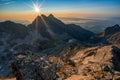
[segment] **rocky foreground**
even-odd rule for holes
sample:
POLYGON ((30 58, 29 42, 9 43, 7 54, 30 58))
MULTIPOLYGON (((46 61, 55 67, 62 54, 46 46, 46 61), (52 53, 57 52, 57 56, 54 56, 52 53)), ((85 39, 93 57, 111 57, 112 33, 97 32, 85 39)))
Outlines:
POLYGON ((78 73, 76 75, 72 75, 72 76, 66 79, 67 80, 85 80, 83 79, 88 80, 120 80, 120 71, 119 73, 120 67, 120 61, 119 63, 120 57, 120 49, 114 46, 104 46, 102 47, 94 47, 81 50, 76 53, 76 55, 70 58, 73 62, 74 61, 78 70, 78 73))
POLYGON ((86 48, 79 49, 81 48, 75 48, 70 51, 70 49, 67 49, 64 54, 64 55, 59 56, 45 55, 41 55, 35 54, 31 52, 27 52, 21 53, 14 55, 14 61, 12 64, 12 65, 13 74, 16 76, 17 80, 119 80, 120 78, 120 57, 120 50, 117 46, 113 46, 109 45, 107 46, 103 46, 86 48))
POLYGON ((66 78, 70 75, 75 74, 77 72, 75 66, 69 64, 64 62, 59 58, 57 58, 53 56, 47 57, 43 56, 39 56, 31 53, 31 54, 22 53, 15 56, 16 61, 12 63, 13 72, 17 78, 17 80, 32 80, 30 79, 35 80, 56 80, 56 78, 66 78))

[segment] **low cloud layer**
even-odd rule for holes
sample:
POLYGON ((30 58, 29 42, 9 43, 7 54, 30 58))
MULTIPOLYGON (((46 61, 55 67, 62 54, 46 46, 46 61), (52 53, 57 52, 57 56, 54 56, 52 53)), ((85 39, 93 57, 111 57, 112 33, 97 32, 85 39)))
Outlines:
POLYGON ((102 32, 106 27, 108 27, 112 26, 116 24, 119 24, 120 26, 120 17, 115 17, 111 18, 100 19, 100 18, 95 19, 81 18, 60 18, 61 20, 67 24, 75 24, 79 25, 84 28, 92 31, 96 33, 102 32))

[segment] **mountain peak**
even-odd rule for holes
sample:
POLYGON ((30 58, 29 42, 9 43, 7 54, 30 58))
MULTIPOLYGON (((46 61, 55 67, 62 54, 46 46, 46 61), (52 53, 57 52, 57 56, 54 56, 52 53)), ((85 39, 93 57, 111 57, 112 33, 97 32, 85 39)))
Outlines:
POLYGON ((4 23, 8 24, 13 23, 15 23, 9 20, 6 21, 4 23))
POLYGON ((120 28, 120 26, 117 24, 112 27, 116 28, 120 28))
POLYGON ((54 16, 55 15, 51 14, 47 17, 54 18, 54 16))
POLYGON ((40 17, 47 18, 54 18, 54 16, 55 15, 51 14, 47 17, 46 15, 42 14, 40 16, 38 15, 35 19, 36 21, 36 19, 40 20, 42 18, 40 17))
POLYGON ((120 31, 120 26, 117 24, 111 27, 106 28, 105 31, 105 35, 115 34, 116 33, 120 31))
POLYGON ((47 18, 46 15, 42 14, 41 13, 41 17, 47 18))
POLYGON ((37 19, 41 18, 40 17, 39 14, 36 18, 37 19))
POLYGON ((38 15, 35 19, 35 20, 38 19, 38 21, 41 17, 46 18, 47 18, 46 15, 42 14, 41 14, 41 16, 38 15))

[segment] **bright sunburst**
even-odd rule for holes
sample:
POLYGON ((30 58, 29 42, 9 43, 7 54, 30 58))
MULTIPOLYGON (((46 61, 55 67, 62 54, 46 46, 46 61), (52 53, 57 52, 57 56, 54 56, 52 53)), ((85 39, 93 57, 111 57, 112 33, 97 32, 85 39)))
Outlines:
POLYGON ((36 3, 33 3, 34 10, 36 13, 40 13, 41 9, 39 5, 37 4, 39 3, 34 4, 36 3))
POLYGON ((42 9, 43 8, 41 8, 44 1, 45 0, 41 0, 43 1, 39 4, 38 0, 35 1, 37 2, 33 1, 32 0, 32 5, 27 4, 28 6, 32 8, 35 13, 40 14, 42 9))

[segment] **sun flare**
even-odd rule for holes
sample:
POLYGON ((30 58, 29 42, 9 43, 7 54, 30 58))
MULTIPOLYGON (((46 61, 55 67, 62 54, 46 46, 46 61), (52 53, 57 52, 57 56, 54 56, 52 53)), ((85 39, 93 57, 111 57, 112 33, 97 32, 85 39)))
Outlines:
POLYGON ((36 13, 40 13, 40 7, 38 5, 34 4, 34 10, 36 13))

